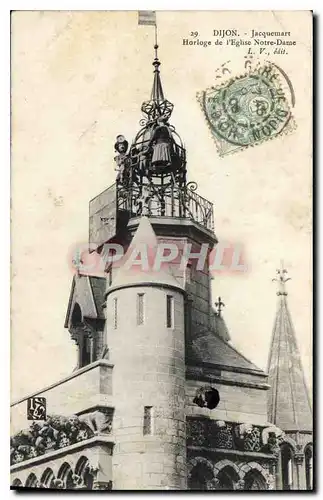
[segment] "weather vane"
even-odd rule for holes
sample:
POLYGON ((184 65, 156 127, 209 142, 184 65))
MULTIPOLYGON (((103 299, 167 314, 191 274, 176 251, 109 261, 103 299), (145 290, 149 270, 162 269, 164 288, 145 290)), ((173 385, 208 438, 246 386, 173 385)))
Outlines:
POLYGON ((290 280, 292 279, 288 277, 285 276, 289 273, 288 272, 284 267, 283 261, 281 261, 281 264, 280 269, 277 269, 276 272, 277 277, 273 278, 272 281, 276 281, 278 284, 279 288, 277 292, 277 296, 283 295, 287 295, 287 293, 285 287, 285 283, 290 280))

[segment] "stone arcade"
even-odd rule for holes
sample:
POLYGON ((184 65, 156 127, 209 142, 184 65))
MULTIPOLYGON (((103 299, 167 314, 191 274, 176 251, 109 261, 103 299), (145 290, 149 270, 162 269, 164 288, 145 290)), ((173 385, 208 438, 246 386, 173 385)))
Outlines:
MULTIPOLYGON (((285 270, 279 272, 279 303, 268 368, 269 377, 233 347, 222 315, 220 298, 215 311, 212 306, 210 271, 207 264, 198 271, 190 261, 183 271, 171 263, 158 272, 107 265, 104 275, 85 275, 80 267, 73 280, 65 325, 78 347, 77 367, 69 376, 29 396, 46 398, 48 415, 45 421, 28 421, 26 415, 27 396, 12 405, 11 474, 12 487, 71 489, 135 490, 245 490, 312 489, 312 415, 291 320, 286 301, 285 270), (218 389, 221 401, 214 410, 193 402, 204 386, 218 389)), ((180 137, 169 121, 174 106, 163 96, 156 45, 153 88, 150 100, 143 103, 141 128, 130 146, 122 135, 117 136, 116 147, 117 182, 90 201, 90 247, 98 256, 106 242, 120 243, 126 251, 130 244, 148 243, 152 249, 164 241, 216 245, 212 204, 197 194, 195 183, 187 181, 186 152, 180 137)))

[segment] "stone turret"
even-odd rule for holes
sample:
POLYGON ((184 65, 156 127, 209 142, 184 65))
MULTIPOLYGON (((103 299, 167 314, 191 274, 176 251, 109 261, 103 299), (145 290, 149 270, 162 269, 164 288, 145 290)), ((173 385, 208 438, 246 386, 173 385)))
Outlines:
POLYGON ((162 271, 154 272, 152 262, 144 270, 139 266, 127 267, 132 249, 147 244, 151 252, 157 245, 157 239, 148 218, 142 217, 122 266, 118 269, 116 277, 111 286, 107 288, 107 322, 106 329, 111 363, 114 364, 112 393, 116 404, 114 418, 114 435, 116 443, 113 454, 113 467, 114 489, 147 490, 151 489, 164 490, 170 489, 180 490, 186 488, 186 454, 184 401, 185 389, 184 291, 169 269, 164 267, 162 271))

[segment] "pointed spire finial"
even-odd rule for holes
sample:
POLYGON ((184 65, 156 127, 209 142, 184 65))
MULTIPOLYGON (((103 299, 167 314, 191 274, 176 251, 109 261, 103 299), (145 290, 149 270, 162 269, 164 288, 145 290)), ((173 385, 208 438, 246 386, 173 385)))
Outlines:
POLYGON ((157 27, 157 22, 155 25, 155 43, 154 47, 155 51, 155 59, 159 60, 158 59, 158 44, 157 27))
POLYGON ((159 45, 158 47, 157 30, 157 25, 155 25, 155 45, 154 43, 155 57, 153 62, 154 70, 154 78, 152 91, 151 96, 151 100, 155 101, 160 102, 165 100, 161 82, 160 75, 159 67, 161 63, 160 62, 158 58, 158 51, 159 45))
POLYGON ((218 301, 216 303, 215 301, 216 312, 218 316, 221 316, 222 307, 225 307, 225 304, 222 302, 221 297, 218 297, 218 301))
POLYGON ((290 278, 285 277, 288 273, 284 266, 283 260, 281 260, 281 262, 280 269, 277 269, 276 272, 277 277, 273 279, 272 280, 272 281, 276 281, 278 284, 278 288, 277 295, 280 296, 287 296, 287 292, 285 288, 285 283, 290 280, 292 279, 290 278))
POLYGON ((157 30, 156 13, 153 11, 139 11, 139 24, 144 24, 153 25, 155 28, 155 42, 154 46, 155 56, 153 61, 154 71, 154 77, 150 100, 143 102, 141 109, 144 114, 148 116, 148 121, 155 121, 160 117, 164 117, 165 119, 169 119, 173 110, 173 104, 165 98, 161 82, 160 73, 159 68, 161 64, 158 57, 158 43, 157 30))

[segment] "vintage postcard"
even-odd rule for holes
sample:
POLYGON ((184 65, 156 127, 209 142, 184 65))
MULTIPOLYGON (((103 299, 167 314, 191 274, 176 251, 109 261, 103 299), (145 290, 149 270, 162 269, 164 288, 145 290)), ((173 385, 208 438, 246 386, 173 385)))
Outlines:
POLYGON ((12 284, 10 485, 12 489, 93 490, 313 490, 312 344, 312 11, 13 11, 11 18, 12 140, 12 284))

